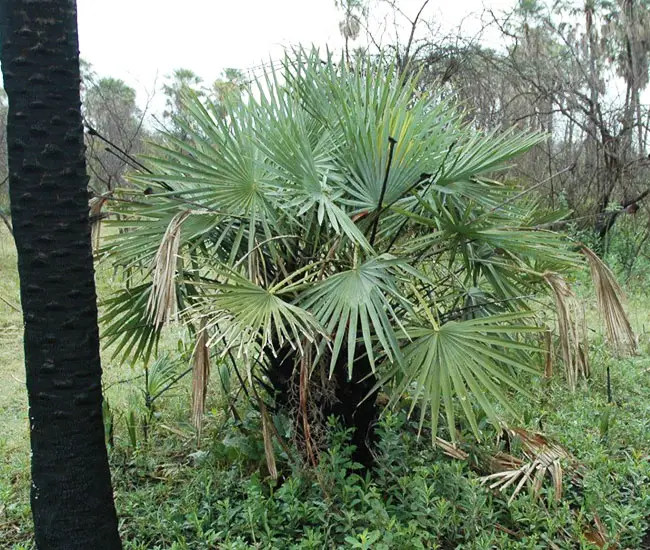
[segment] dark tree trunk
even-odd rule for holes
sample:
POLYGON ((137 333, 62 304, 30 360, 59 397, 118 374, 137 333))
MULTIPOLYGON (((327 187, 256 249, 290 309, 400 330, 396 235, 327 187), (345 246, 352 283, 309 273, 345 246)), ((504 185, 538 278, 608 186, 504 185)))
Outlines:
POLYGON ((604 253, 606 240, 610 231, 616 222, 619 215, 624 212, 634 214, 638 209, 640 204, 650 193, 650 189, 647 189, 637 196, 633 198, 622 201, 619 210, 608 212, 603 208, 597 217, 596 221, 595 230, 598 237, 598 248, 597 252, 601 255, 604 253))
POLYGON ((87 199, 87 182, 79 95, 80 75, 75 0, 1 0, 0 5, 2 20, 2 69, 9 102, 8 141, 11 211, 17 250, 25 334, 24 341, 32 455, 32 509, 37 547, 43 549, 116 550, 120 547, 102 419, 102 397, 96 298, 87 199))
MULTIPOLYGON (((380 413, 373 397, 365 399, 373 388, 375 381, 370 363, 361 346, 358 351, 352 379, 348 379, 347 351, 344 345, 341 350, 331 379, 323 380, 315 372, 310 383, 311 398, 309 404, 312 415, 319 418, 322 424, 330 416, 337 417, 344 428, 354 428, 350 442, 355 448, 352 459, 368 469, 375 464, 373 449, 376 439, 374 427, 380 413)), ((304 437, 299 411, 297 411, 299 378, 297 371, 295 352, 287 346, 275 357, 270 354, 267 358, 269 366, 266 373, 274 396, 276 409, 283 410, 296 419, 295 425, 300 437, 304 437)), ((322 361, 327 370, 329 367, 329 358, 325 357, 322 361)))
POLYGON ((376 381, 372 373, 372 368, 367 356, 362 354, 365 350, 359 349, 359 359, 355 360, 353 379, 348 379, 346 362, 347 352, 342 353, 339 358, 334 378, 336 399, 325 413, 341 418, 344 426, 355 428, 350 441, 356 448, 351 458, 368 469, 372 468, 375 464, 373 449, 376 442, 375 425, 379 416, 379 412, 374 397, 366 398, 371 391, 376 381))

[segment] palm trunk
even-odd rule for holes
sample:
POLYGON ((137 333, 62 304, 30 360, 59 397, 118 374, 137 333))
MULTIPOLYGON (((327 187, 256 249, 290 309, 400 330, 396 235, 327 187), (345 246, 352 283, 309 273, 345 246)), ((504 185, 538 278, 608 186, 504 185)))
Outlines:
MULTIPOLYGON (((315 373, 309 383, 309 422, 315 421, 321 425, 314 430, 322 434, 328 417, 335 416, 344 428, 353 428, 350 443, 356 447, 351 459, 367 468, 374 466, 373 446, 376 440, 375 425, 379 416, 379 411, 373 397, 366 399, 374 386, 375 380, 370 363, 362 348, 358 349, 352 379, 348 379, 347 358, 347 351, 344 345, 341 350, 331 380, 325 373, 320 377, 315 373)), ((299 389, 299 380, 295 352, 287 345, 276 357, 269 353, 267 358, 268 364, 267 377, 275 397, 275 408, 289 414, 295 421, 295 428, 300 440, 305 437, 302 421, 301 412, 297 408, 299 389)), ((329 369, 329 359, 325 357, 321 361, 325 369, 329 369)), ((325 443, 317 440, 316 445, 325 443)))
POLYGON ((0 4, 2 19, 2 68, 9 101, 8 142, 11 211, 17 250, 25 333, 24 340, 32 454, 32 509, 37 547, 45 549, 121 549, 102 422, 102 397, 96 298, 87 199, 87 186, 79 89, 80 82, 75 0, 6 0, 0 4))

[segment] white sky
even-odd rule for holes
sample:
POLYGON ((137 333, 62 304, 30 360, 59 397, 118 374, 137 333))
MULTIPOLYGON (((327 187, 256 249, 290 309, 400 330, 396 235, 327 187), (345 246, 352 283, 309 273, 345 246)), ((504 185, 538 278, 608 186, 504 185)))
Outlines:
MULTIPOLYGON (((164 76, 181 67, 193 70, 207 82, 214 80, 225 67, 247 69, 281 56, 284 47, 300 44, 338 49, 343 45, 338 26, 341 16, 334 6, 334 0, 182 0, 77 0, 81 57, 91 63, 99 76, 109 76, 122 79, 138 91, 139 102, 143 104, 156 85, 160 86, 164 76)), ((422 17, 448 28, 455 26, 470 14, 480 12, 484 5, 497 11, 514 5, 514 0, 430 0, 422 17)), ((423 0, 401 0, 397 3, 407 16, 414 17, 423 0)), ((155 108, 160 108, 162 99, 159 93, 154 102, 155 108)), ((468 31, 478 27, 468 22, 468 31)), ((381 8, 375 8, 374 13, 380 13, 381 8)))

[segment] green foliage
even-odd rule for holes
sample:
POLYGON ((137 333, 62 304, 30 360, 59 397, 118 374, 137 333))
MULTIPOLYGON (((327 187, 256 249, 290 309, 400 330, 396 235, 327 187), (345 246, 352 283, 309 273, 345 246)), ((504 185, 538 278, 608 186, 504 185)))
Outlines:
MULTIPOLYGON (((373 544, 372 548, 423 548, 478 538, 494 542, 500 537, 480 535, 479 531, 487 531, 493 519, 486 506, 490 499, 476 481, 467 481, 463 464, 446 462, 432 469, 424 463, 434 457, 411 436, 400 441, 405 462, 393 460, 393 469, 376 480, 358 475, 358 466, 350 460, 352 449, 347 442, 348 434, 345 430, 333 430, 328 452, 323 455, 315 478, 296 469, 279 487, 274 487, 255 474, 248 476, 235 464, 217 479, 207 474, 214 466, 208 463, 199 470, 191 483, 192 488, 173 502, 175 511, 151 524, 151 519, 143 521, 142 513, 155 507, 164 497, 155 486, 143 492, 142 498, 132 494, 122 514, 130 518, 130 510, 140 510, 126 533, 126 548, 138 548, 141 543, 154 548, 209 548, 217 545, 221 548, 334 548, 373 544), (416 451, 414 460, 408 460, 408 452, 416 451)), ((384 452, 396 451, 387 442, 384 452)))
POLYGON ((286 59, 282 70, 267 73, 247 100, 214 103, 184 91, 184 117, 176 120, 184 135, 171 134, 146 161, 151 170, 130 176, 138 191, 124 192, 125 202, 118 203, 119 220, 111 222, 122 230, 109 239, 103 252, 129 273, 130 287, 109 299, 104 319, 106 340, 124 359, 150 358, 162 331, 151 310, 150 303, 166 303, 193 332, 203 323, 217 355, 231 354, 248 369, 250 382, 281 352, 293 351, 292 362, 307 361, 311 373, 323 362, 330 373, 341 364, 352 377, 357 360, 366 355, 382 388, 397 400, 412 393, 435 428, 442 408, 454 438, 454 399, 479 436, 471 405, 478 403, 496 425, 500 416, 491 399, 508 408, 507 388, 522 389, 515 376, 537 361, 529 334, 536 330, 529 306, 524 297, 545 292, 543 272, 567 270, 577 262, 560 235, 536 227, 550 218, 531 202, 516 201, 516 188, 494 181, 492 176, 544 137, 513 132, 480 134, 465 124, 454 106, 432 95, 417 94, 416 83, 399 75, 396 68, 361 60, 358 68, 300 51, 286 59), (162 288, 178 302, 150 299, 162 288), (152 286, 151 273, 162 283, 152 286))
MULTIPOLYGON (((398 413, 385 412, 379 431, 377 467, 367 475, 352 462, 347 430, 337 427, 330 430, 328 450, 321 455, 318 476, 306 471, 276 445, 280 484, 267 478, 259 413, 238 403, 239 419, 225 422, 219 400, 210 404, 200 450, 196 448, 187 423, 187 384, 182 383, 156 403, 162 419, 151 426, 146 454, 140 432, 136 432, 136 451, 132 449, 126 421, 131 407, 136 415, 142 414, 142 377, 129 384, 114 384, 107 391, 114 420, 114 444, 110 455, 125 549, 298 548, 344 548, 371 543, 376 548, 546 549, 551 547, 594 549, 584 540, 595 514, 599 516, 611 540, 622 548, 643 548, 648 545, 650 509, 649 413, 650 391, 647 381, 647 333, 642 337, 644 356, 618 360, 608 353, 598 335, 594 336, 593 378, 571 393, 558 380, 545 385, 534 402, 522 396, 514 405, 522 411, 527 429, 541 430, 568 449, 579 460, 582 483, 574 486, 565 476, 565 501, 555 505, 551 488, 535 501, 524 491, 507 507, 507 495, 494 494, 481 485, 473 466, 484 456, 502 448, 495 444, 494 431, 477 408, 475 412, 484 443, 472 446, 469 461, 453 461, 431 446, 427 426, 417 440, 418 421, 406 421, 402 402, 398 413), (610 366, 615 404, 606 404, 605 367, 610 366)), ((23 387, 17 379, 21 364, 10 360, 20 354, 19 333, 13 348, 8 345, 11 325, 20 323, 20 314, 5 306, 2 368, 7 368, 0 410, 4 429, 0 434, 0 541, 9 548, 31 550, 28 448, 23 387)), ((15 259, 4 245, 6 272, 14 275, 2 281, 7 295, 17 300, 15 259)), ((141 375, 106 359, 104 376, 109 383, 141 375)), ((632 300, 633 319, 639 328, 648 320, 645 293, 632 300)), ((284 440, 291 441, 291 425, 278 416, 273 420, 284 440)), ((100 267, 98 277, 100 292, 107 293, 112 271, 100 267)), ((470 441, 470 425, 459 421, 459 441, 470 441)), ((176 349, 176 338, 163 338, 164 350, 176 349)))
POLYGON ((608 213, 617 213, 616 220, 603 241, 599 241, 597 237, 591 228, 581 229, 574 225, 568 227, 568 233, 577 241, 582 242, 592 249, 599 251, 606 262, 630 291, 642 293, 647 286, 647 276, 650 265, 650 219, 646 211, 642 209, 632 215, 619 207, 608 213))
POLYGON ((624 280, 633 288, 641 290, 647 282, 647 273, 650 266, 650 223, 647 213, 643 211, 633 215, 623 213, 618 216, 616 223, 609 232, 606 240, 604 253, 607 260, 620 276, 624 280))
POLYGON ((528 366, 523 358, 517 356, 517 352, 536 352, 534 347, 503 339, 504 335, 537 331, 534 327, 512 325, 507 323, 523 318, 520 313, 461 321, 451 321, 439 327, 432 316, 430 326, 414 327, 408 332, 412 342, 405 347, 403 373, 388 373, 389 378, 401 378, 401 382, 397 385, 394 400, 404 395, 409 386, 416 384, 411 411, 420 403, 420 431, 429 408, 432 421, 432 437, 436 435, 441 403, 443 403, 451 438, 456 440, 456 422, 453 403, 454 396, 458 396, 462 410, 475 435, 479 437, 480 431, 470 398, 472 394, 494 425, 499 425, 498 415, 488 397, 492 398, 512 415, 516 415, 507 396, 500 387, 498 381, 533 399, 533 395, 517 381, 516 374, 522 370, 535 374, 536 370, 528 366), (516 368, 514 375, 497 367, 499 363, 516 368))
POLYGON ((643 548, 648 536, 650 512, 650 464, 645 451, 650 443, 647 419, 648 388, 638 384, 643 377, 642 362, 626 360, 615 365, 614 385, 623 403, 617 407, 617 422, 610 425, 608 438, 601 438, 596 415, 605 409, 602 364, 600 357, 595 366, 595 381, 572 395, 558 383, 548 387, 542 408, 522 403, 532 429, 538 428, 542 418, 544 429, 569 449, 581 464, 579 484, 566 475, 564 499, 556 504, 552 488, 544 489, 539 501, 524 491, 508 506, 506 494, 493 493, 479 482, 474 466, 502 448, 492 438, 473 450, 466 461, 451 459, 416 435, 418 424, 407 420, 404 412, 385 414, 379 427, 376 469, 366 473, 351 460, 350 432, 331 421, 327 447, 315 472, 305 471, 285 454, 278 460, 282 480, 278 484, 265 476, 263 447, 258 436, 253 436, 261 420, 252 412, 241 423, 231 422, 222 442, 214 442, 200 462, 179 469, 162 484, 144 474, 134 487, 132 473, 118 474, 118 506, 125 521, 123 533, 126 549, 147 548, 207 549, 212 548, 379 548, 544 549, 556 545, 561 548, 595 548, 587 541, 594 531, 594 517, 599 516, 609 540, 623 548, 643 548))
POLYGON ((222 73, 210 86, 206 86, 201 77, 189 69, 179 68, 167 76, 162 87, 166 106, 163 116, 167 121, 167 131, 172 135, 180 139, 187 139, 188 135, 186 130, 187 126, 192 126, 193 120, 187 109, 183 97, 190 92, 200 97, 209 98, 215 108, 215 112, 222 118, 228 116, 227 104, 239 102, 244 94, 248 85, 243 72, 237 69, 227 68, 222 73))

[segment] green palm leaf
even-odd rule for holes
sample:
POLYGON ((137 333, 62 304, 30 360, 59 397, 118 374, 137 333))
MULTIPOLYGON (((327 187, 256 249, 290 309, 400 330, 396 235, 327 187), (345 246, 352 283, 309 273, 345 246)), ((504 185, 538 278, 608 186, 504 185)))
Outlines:
POLYGON ((352 372, 357 351, 357 340, 362 341, 372 367, 375 368, 375 342, 379 343, 380 350, 386 355, 389 361, 399 361, 401 355, 395 331, 401 329, 401 323, 392 305, 397 303, 406 308, 410 307, 398 290, 396 282, 396 273, 399 262, 385 257, 371 259, 350 270, 341 272, 331 276, 315 285, 301 296, 299 302, 303 308, 310 311, 325 329, 333 343, 330 365, 330 373, 334 369, 343 344, 347 347, 347 364, 350 377, 352 372))
POLYGON ((268 350, 275 355, 286 343, 295 350, 303 351, 304 343, 314 343, 318 334, 323 332, 319 324, 309 312, 283 299, 281 289, 266 289, 230 272, 230 281, 226 284, 205 283, 201 285, 202 295, 202 304, 195 308, 195 312, 205 317, 207 329, 213 333, 211 343, 222 345, 224 352, 235 350, 236 356, 246 358, 250 367, 251 361, 257 361, 261 351, 268 350))
POLYGON ((394 388, 393 401, 411 392, 413 401, 412 411, 416 404, 420 404, 420 427, 422 427, 427 413, 430 413, 433 437, 437 433, 438 415, 443 406, 451 436, 456 439, 456 419, 453 403, 459 402, 465 416, 476 436, 480 435, 472 404, 473 398, 496 426, 500 423, 499 416, 492 402, 496 401, 511 414, 516 414, 504 388, 508 386, 532 398, 531 394, 514 377, 511 370, 537 373, 531 366, 530 353, 538 352, 537 348, 521 342, 514 338, 524 334, 543 330, 537 327, 512 323, 524 319, 521 313, 498 315, 456 322, 449 322, 440 326, 433 322, 417 326, 409 325, 407 332, 411 340, 403 350, 403 368, 390 371, 383 379, 382 384, 397 381, 394 388))
POLYGON ((152 288, 150 283, 145 283, 134 287, 125 289, 120 291, 103 303, 105 310, 100 319, 101 324, 105 327, 102 335, 105 345, 110 348, 115 345, 112 351, 113 357, 120 358, 124 361, 131 359, 134 363, 138 358, 147 363, 156 349, 160 338, 161 328, 152 323, 148 312, 147 305, 152 288))
POLYGON ((356 211, 373 210, 381 207, 379 201, 382 196, 385 205, 400 199, 418 180, 422 173, 434 172, 448 148, 448 133, 441 130, 459 117, 454 109, 444 102, 412 101, 415 90, 415 81, 403 81, 394 68, 369 64, 361 71, 353 71, 344 63, 334 63, 331 55, 324 64, 318 56, 301 52, 295 61, 288 63, 288 80, 308 112, 321 121, 323 126, 336 136, 336 157, 343 179, 340 184, 346 194, 346 198, 356 211), (396 141, 389 166, 390 150, 389 138, 396 141))
POLYGON ((520 155, 547 138, 544 134, 537 134, 523 133, 513 129, 499 134, 497 130, 484 135, 476 132, 467 140, 467 132, 459 132, 459 139, 437 182, 440 186, 452 183, 462 181, 504 168, 507 162, 515 157, 520 155))

